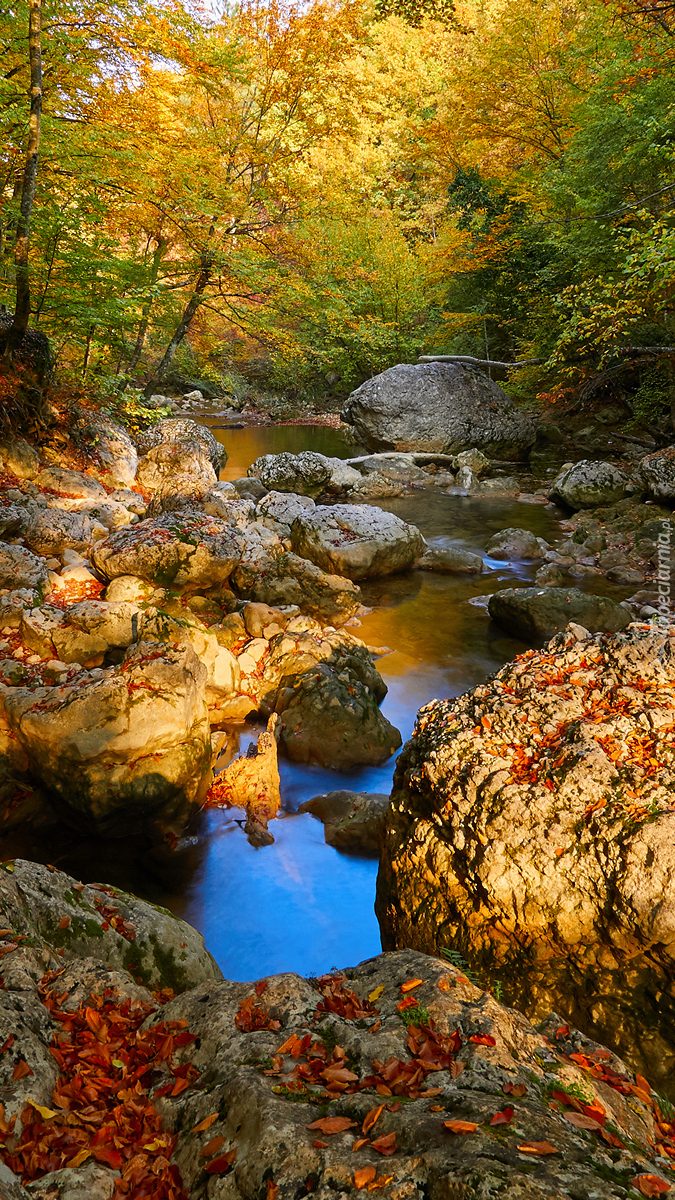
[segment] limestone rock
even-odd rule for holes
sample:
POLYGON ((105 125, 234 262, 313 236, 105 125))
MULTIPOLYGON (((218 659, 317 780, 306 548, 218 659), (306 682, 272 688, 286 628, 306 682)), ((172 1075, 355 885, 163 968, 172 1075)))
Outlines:
POLYGON ((123 601, 104 601, 90 600, 71 605, 66 611, 66 619, 70 625, 104 640, 107 646, 127 649, 137 638, 137 605, 123 601))
POLYGON ((295 553, 313 562, 323 570, 357 580, 390 574, 410 569, 427 547, 416 526, 410 525, 394 515, 374 507, 365 505, 340 505, 335 507, 317 506, 298 515, 293 523, 291 534, 292 547, 295 553))
POLYGON ((326 573, 313 563, 295 554, 281 552, 266 562, 264 568, 251 574, 244 588, 241 578, 241 563, 234 576, 234 582, 240 595, 274 606, 296 605, 305 613, 324 624, 343 625, 361 606, 361 591, 352 581, 339 575, 326 573))
POLYGON ((440 573, 461 573, 472 574, 481 573, 485 569, 483 560, 480 555, 459 547, 436 544, 429 546, 415 565, 419 569, 432 571, 440 573))
POLYGON ((389 796, 384 794, 358 793, 341 790, 320 795, 300 805, 298 812, 309 812, 324 823, 325 842, 344 852, 370 855, 379 857, 386 824, 386 816, 389 805, 389 796))
POLYGON ((107 532, 104 526, 85 513, 71 512, 56 508, 44 508, 33 513, 24 535, 25 541, 32 551, 47 557, 58 557, 67 549, 88 550, 95 539, 105 537, 107 532))
POLYGON ((23 547, 0 542, 0 588, 14 590, 44 588, 47 583, 47 570, 44 558, 40 557, 23 547))
POLYGON ((109 487, 130 488, 134 483, 138 457, 133 441, 122 425, 99 412, 76 405, 72 408, 72 417, 79 436, 95 448, 95 455, 101 466, 91 465, 87 474, 98 477, 109 487))
POLYGON ((280 783, 277 756, 277 741, 280 723, 277 714, 271 714, 266 730, 259 735, 256 743, 251 745, 246 755, 234 759, 217 778, 219 798, 234 806, 244 808, 247 813, 245 831, 254 845, 272 844, 274 839, 268 828, 268 822, 276 816, 281 806, 280 783))
POLYGON ((675 447, 672 446, 648 455, 640 460, 638 471, 638 478, 650 495, 659 500, 672 501, 675 497, 675 447))
POLYGON ((632 619, 628 608, 607 597, 583 592, 575 588, 549 587, 506 588, 493 594, 490 599, 488 609, 490 617, 508 633, 525 641, 545 639, 566 628, 569 621, 576 621, 592 631, 616 632, 626 627, 632 619))
POLYGON ((475 448, 460 452, 457 456, 457 469, 468 468, 472 471, 476 479, 480 481, 488 477, 491 472, 491 466, 489 458, 481 451, 475 448))
POLYGON ((299 495, 318 496, 324 489, 331 477, 332 472, 331 461, 325 456, 312 451, 304 451, 296 455, 287 452, 262 456, 254 461, 248 469, 248 475, 258 479, 269 490, 299 495))
POLYGON ((561 503, 572 510, 595 507, 619 501, 626 495, 628 476, 613 464, 600 461, 583 460, 575 464, 564 466, 556 478, 548 494, 550 500, 561 503))
POLYGON ((137 436, 138 451, 145 456, 149 451, 163 443, 180 442, 197 440, 206 450, 216 475, 228 459, 224 448, 217 440, 211 431, 204 426, 186 418, 164 418, 137 436))
POLYGON ((40 460, 37 452, 24 438, 15 438, 0 442, 0 460, 8 470, 20 479, 34 479, 40 468, 40 460))
POLYGON ((675 1067, 675 1036, 661 1015, 675 1000, 675 817, 671 805, 675 774, 671 732, 675 716, 675 639, 641 625, 622 634, 589 638, 586 631, 558 635, 542 651, 526 653, 489 681, 456 700, 431 702, 420 711, 413 737, 398 760, 378 885, 377 906, 385 947, 403 943, 427 951, 453 945, 475 968, 500 978, 509 1002, 540 1018, 554 1008, 586 1031, 609 1041, 632 1062, 646 1063, 655 1080, 665 1084, 675 1067))
POLYGON ((452 454, 471 449, 481 450, 484 454, 501 459, 518 460, 525 457, 535 440, 535 425, 530 415, 517 408, 502 389, 479 371, 463 364, 432 363, 414 365, 400 364, 365 382, 350 395, 342 410, 342 419, 355 427, 357 438, 372 450, 430 451, 452 454))
POLYGON ((118 531, 96 545, 92 553, 92 562, 98 571, 110 581, 117 576, 135 575, 164 587, 197 589, 202 586, 211 587, 226 582, 240 558, 240 547, 230 528, 222 521, 192 513, 166 515, 156 520, 146 520, 118 531))
POLYGON ((42 489, 77 498, 96 500, 105 499, 106 495, 105 489, 96 479, 80 472, 50 466, 41 470, 35 479, 36 484, 42 489))
MULTIPOLYGON (((205 946, 201 934, 165 909, 155 906, 117 888, 96 884, 82 886, 66 873, 21 859, 14 859, 12 874, 0 869, 0 912, 4 924, 16 933, 26 935, 36 947, 59 954, 66 962, 95 959, 110 971, 129 971, 149 989, 173 988, 176 993, 222 978, 222 974, 205 946)), ((89 964, 64 979, 64 990, 70 991, 75 1002, 83 996, 83 986, 95 987, 95 972, 89 964)), ((127 978, 126 989, 136 986, 127 978)))
POLYGON ((499 560, 512 561, 540 561, 545 557, 546 549, 541 544, 538 538, 529 530, 517 528, 506 528, 494 534, 487 547, 486 552, 489 557, 499 560))
POLYGON ((290 537, 291 527, 296 517, 302 514, 305 510, 314 506, 314 502, 309 496, 275 491, 270 491, 259 501, 256 511, 257 520, 282 538, 290 537))
POLYGON ((4 703, 12 730, 30 758, 32 770, 78 826, 104 834, 125 834, 155 815, 183 820, 198 801, 210 778, 210 731, 205 694, 207 672, 191 650, 143 643, 128 651, 123 664, 91 682, 31 690, 17 687, 4 703))
POLYGON ((217 476, 212 464, 208 451, 201 441, 196 439, 190 440, 173 440, 160 443, 139 460, 136 479, 138 486, 146 492, 154 492, 177 477, 185 477, 193 485, 211 485, 217 481, 217 476))

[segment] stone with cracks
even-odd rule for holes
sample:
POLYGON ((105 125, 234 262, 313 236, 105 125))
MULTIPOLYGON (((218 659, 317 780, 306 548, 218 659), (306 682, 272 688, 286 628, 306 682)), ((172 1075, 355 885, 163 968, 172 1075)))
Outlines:
POLYGON ((548 494, 549 499, 575 511, 585 508, 593 508, 622 500, 626 494, 629 478, 622 470, 608 462, 583 460, 573 465, 567 464, 561 469, 548 494))
POLYGON ((524 641, 541 640, 565 629, 571 620, 593 632, 616 632, 626 627, 632 619, 630 608, 607 597, 583 592, 576 588, 551 587, 506 588, 493 594, 488 603, 489 616, 506 632, 524 641))
POLYGON ((71 512, 58 508, 41 508, 33 513, 24 533, 25 542, 35 553, 50 557, 60 557, 65 550, 88 551, 92 542, 105 536, 107 531, 101 523, 82 512, 71 512))
POLYGON ((216 475, 227 460, 225 449, 217 440, 208 428, 187 418, 165 418, 138 435, 136 439, 139 453, 144 455, 161 444, 197 440, 207 452, 216 475))
POLYGON ((531 416, 517 408, 503 390, 479 371, 464 364, 431 363, 411 365, 398 365, 365 382, 350 395, 342 410, 342 419, 354 426, 358 439, 372 450, 426 451, 453 454, 476 448, 491 457, 516 461, 525 458, 535 439, 536 427, 531 416))
POLYGON ((75 498, 98 500, 107 498, 105 488, 95 479, 81 472, 49 466, 40 471, 35 480, 36 484, 45 491, 75 498))
POLYGON ((95 546, 91 556, 93 565, 108 580, 127 575, 138 576, 163 587, 195 590, 201 587, 212 587, 226 582, 240 559, 240 546, 230 527, 222 520, 188 512, 172 514, 153 520, 146 520, 118 531, 95 546))
POLYGON ((271 491, 259 501, 256 510, 256 519, 283 539, 290 537, 291 527, 296 517, 302 514, 305 510, 314 506, 314 500, 308 496, 271 491))
POLYGON ((177 649, 155 643, 142 643, 128 651, 121 666, 107 670, 102 677, 51 688, 13 688, 5 698, 5 714, 18 741, 29 757, 32 771, 77 827, 106 835, 125 835, 154 817, 185 821, 210 782, 211 743, 206 695, 207 672, 190 647, 177 649))
POLYGON ((297 495, 317 496, 323 491, 331 478, 333 460, 313 451, 304 451, 296 455, 288 452, 264 455, 254 461, 248 468, 248 475, 258 479, 267 489, 285 493, 293 493, 297 495))
POLYGON ((291 531, 292 547, 296 554, 308 559, 325 571, 358 580, 396 573, 410 569, 426 549, 426 543, 416 526, 408 524, 393 514, 369 505, 340 505, 335 507, 316 506, 299 514, 293 523, 291 531))
POLYGON ((385 947, 404 944, 429 952, 451 945, 484 975, 500 979, 507 1000, 538 1019, 554 1008, 593 1036, 602 1037, 663 1085, 672 1084, 675 1061, 675 1034, 663 1015, 675 1005, 675 816, 671 799, 675 785, 675 639, 636 625, 625 633, 589 638, 585 630, 559 635, 540 651, 530 651, 457 700, 433 701, 420 711, 413 736, 398 761, 378 883, 377 909, 385 947))

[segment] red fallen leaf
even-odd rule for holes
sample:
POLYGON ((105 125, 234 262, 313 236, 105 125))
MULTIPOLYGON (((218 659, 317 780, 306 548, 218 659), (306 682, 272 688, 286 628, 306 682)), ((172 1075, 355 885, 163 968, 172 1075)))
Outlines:
POLYGON ((482 716, 481 719, 481 725, 487 732, 491 732, 491 722, 488 716, 482 716))
POLYGON ((551 1099, 563 1104, 564 1106, 574 1108, 577 1112, 582 1112, 584 1107, 581 1102, 577 1100, 577 1098, 561 1090, 553 1090, 551 1093, 551 1099))
POLYGON ((219 1113, 216 1111, 205 1118, 190 1131, 194 1133, 205 1131, 213 1125, 218 1119, 219 1113))
POLYGON ((398 1101, 387 1106, 387 1110, 392 1113, 397 1112, 402 1110, 402 1106, 398 1101))
POLYGON ((271 1179, 267 1181, 266 1194, 266 1200, 276 1200, 277 1194, 280 1186, 271 1179))
POLYGON ((347 1117, 336 1116, 317 1119, 306 1127, 311 1130, 318 1130, 327 1135, 335 1134, 343 1132, 352 1127, 356 1126, 356 1122, 347 1117))
POLYGON ((257 996, 262 995, 268 988, 268 983, 266 979, 258 981, 255 988, 255 992, 257 996))
POLYGON ((518 1146, 519 1151, 542 1156, 559 1152, 557 1148, 547 1141, 540 1142, 528 1142, 518 1146))
POLYGON ((200 1155, 206 1157, 211 1157, 217 1153, 225 1143, 226 1137, 220 1136, 211 1139, 200 1151, 200 1155))
POLYGON ((328 1147, 328 1143, 318 1140, 312 1142, 313 1147, 323 1149, 328 1147))
POLYGON ((114 1170, 119 1170, 122 1164, 122 1157, 118 1150, 102 1145, 95 1145, 91 1144, 90 1153, 96 1160, 109 1166, 114 1170))
POLYGON ((13 1046, 15 1039, 15 1034, 10 1034, 6 1040, 0 1048, 0 1053, 3 1053, 9 1050, 13 1046))
POLYGON ((648 1095, 652 1094, 651 1093, 651 1088, 649 1083, 644 1077, 639 1074, 635 1074, 635 1086, 648 1095))
POLYGON ((570 1026, 571 1025, 567 1024, 560 1027, 555 1031, 555 1035, 556 1039, 560 1039, 564 1038, 568 1036, 570 1032, 570 1026))
POLYGON ((216 1158, 212 1159, 204 1168, 207 1173, 212 1174, 221 1174, 229 1170, 235 1161, 237 1154, 237 1148, 235 1147, 216 1158))
POLYGON ((397 1003, 397 1010, 404 1011, 413 1008, 419 1007, 419 1003, 416 998, 410 996, 397 1003))
POLYGON ((173 1097, 177 1096, 188 1087, 190 1086, 190 1081, 185 1078, 178 1078, 170 1091, 170 1095, 173 1097))
POLYGON ((385 1106, 383 1104, 370 1110, 364 1119, 362 1125, 362 1130, 365 1135, 374 1127, 382 1112, 385 1106))
POLYGON ((600 1130, 601 1126, 599 1122, 583 1113, 573 1112, 565 1113, 565 1119, 576 1127, 582 1129, 594 1131, 600 1130))
POLYGON ((59 929, 66 929, 70 924, 70 918, 65 914, 60 920, 58 926, 59 929))
POLYGON ((368 1145, 370 1141, 367 1137, 355 1140, 352 1144, 352 1152, 356 1152, 364 1146, 368 1145))
POLYGON ((605 1125, 606 1121, 606 1111, 603 1105, 598 1100, 589 1105, 583 1104, 583 1114, 597 1122, 601 1125, 605 1125))
POLYGON ((385 1156, 393 1155, 396 1149, 396 1132, 393 1131, 385 1135, 382 1135, 371 1143, 373 1149, 385 1156))
POLYGON ((652 1174, 642 1174, 631 1181, 632 1185, 645 1197, 657 1197, 666 1194, 671 1191, 671 1185, 659 1177, 652 1174))
POLYGON ((375 1166, 366 1166, 356 1171, 354 1175, 354 1184, 357 1189, 361 1189, 376 1178, 377 1172, 375 1166))
POLYGON ((514 1113, 514 1109, 508 1105, 505 1109, 494 1114, 490 1121, 490 1126, 495 1126, 509 1124, 512 1119, 514 1113))
POLYGON ((504 1084, 502 1089, 504 1094, 511 1095, 518 1097, 521 1097, 527 1094, 527 1087, 523 1084, 515 1084, 508 1082, 504 1084))
POLYGON ((484 1034, 470 1036, 469 1041, 476 1044, 492 1046, 496 1046, 496 1040, 490 1035, 484 1034))
POLYGON ((450 1120, 443 1122, 444 1127, 454 1134, 467 1134, 475 1132, 480 1123, 460 1120, 450 1120))
POLYGON ((415 978, 417 979, 410 980, 401 985, 400 990, 401 994, 405 994, 411 991, 415 988, 421 985, 424 981, 421 979, 415 978))
POLYGON ((25 1077, 33 1074, 33 1071, 25 1060, 20 1060, 15 1066, 13 1072, 13 1081, 17 1081, 25 1077))
POLYGON ((276 1054, 285 1054, 290 1053, 295 1045, 299 1040, 295 1034, 291 1034, 287 1040, 280 1046, 276 1049, 276 1054))

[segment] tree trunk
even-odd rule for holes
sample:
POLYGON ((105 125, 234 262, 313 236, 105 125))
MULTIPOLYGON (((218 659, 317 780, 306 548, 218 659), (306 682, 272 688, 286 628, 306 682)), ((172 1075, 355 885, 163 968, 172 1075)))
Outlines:
POLYGON ((28 144, 22 185, 20 211, 17 223, 14 255, 16 275, 16 304, 13 322, 9 332, 8 343, 10 349, 17 347, 21 342, 27 329, 31 310, 29 268, 29 248, 30 224, 35 197, 41 126, 42 102, 41 22, 41 0, 30 0, 29 37, 30 81, 30 110, 28 144))
MULTIPOLYGON (((140 360, 146 336, 152 304, 152 298, 149 298, 143 306, 141 320, 134 349, 127 369, 132 372, 140 360)), ((168 243, 162 239, 158 239, 157 246, 153 255, 151 272, 149 284, 153 289, 157 282, 161 259, 168 243)))
POLYGON ((210 279, 212 268, 212 261, 208 259, 202 259, 202 266, 191 297, 185 308, 174 333, 161 360, 152 376, 148 381, 144 390, 144 397, 149 398, 161 382, 172 363, 177 349, 183 339, 202 300, 202 297, 210 279))

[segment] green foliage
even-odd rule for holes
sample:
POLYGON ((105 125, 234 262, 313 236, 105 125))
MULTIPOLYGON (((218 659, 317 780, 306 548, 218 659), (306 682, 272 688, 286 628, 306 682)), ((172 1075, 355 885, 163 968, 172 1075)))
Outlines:
POLYGON ((398 1010, 400 1019, 406 1027, 413 1025, 419 1026, 428 1025, 430 1017, 428 1009, 418 1004, 408 1008, 398 1010))
POLYGON ((453 948, 443 947, 440 952, 442 956, 448 960, 454 967, 461 971, 472 984, 477 987, 482 987, 476 975, 472 972, 463 956, 453 948))
POLYGON ((120 391, 120 384, 124 384, 124 380, 119 377, 105 377, 98 382, 98 387, 90 397, 98 410, 123 424, 133 436, 147 429, 161 419, 172 415, 172 409, 165 407, 153 408, 146 403, 141 389, 135 388, 128 383, 120 391))

